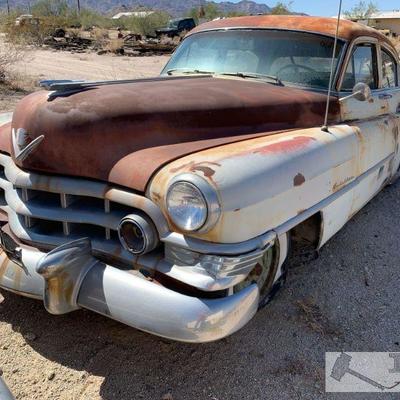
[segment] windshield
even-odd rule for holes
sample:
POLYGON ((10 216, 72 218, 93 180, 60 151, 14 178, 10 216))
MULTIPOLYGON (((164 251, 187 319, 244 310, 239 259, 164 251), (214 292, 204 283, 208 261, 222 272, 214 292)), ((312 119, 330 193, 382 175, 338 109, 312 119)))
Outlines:
MULTIPOLYGON (((334 39, 320 35, 300 32, 272 30, 230 30, 206 32, 192 35, 185 39, 161 74, 174 74, 196 72, 203 72, 221 74, 227 73, 231 74, 254 75, 274 77, 278 82, 322 89, 328 89, 329 82, 334 39)), ((339 40, 336 55, 336 66, 342 50, 344 43, 339 40)))
POLYGON ((179 20, 171 20, 170 22, 169 20, 168 27, 169 28, 173 29, 178 28, 179 20))

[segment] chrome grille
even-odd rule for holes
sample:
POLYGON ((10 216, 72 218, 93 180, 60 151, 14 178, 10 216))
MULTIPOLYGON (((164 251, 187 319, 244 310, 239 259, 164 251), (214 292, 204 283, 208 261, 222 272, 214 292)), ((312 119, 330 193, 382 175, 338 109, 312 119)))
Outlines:
POLYGON ((157 206, 148 199, 140 195, 101 183, 77 178, 59 177, 48 176, 24 171, 17 167, 9 156, 0 153, 0 209, 8 214, 10 227, 14 234, 22 240, 50 246, 56 246, 83 237, 88 237, 92 240, 93 248, 111 255, 117 255, 123 259, 132 258, 123 249, 119 241, 117 231, 120 220, 127 215, 136 212, 146 213, 154 222, 161 236, 167 231, 167 225, 161 212, 157 206))

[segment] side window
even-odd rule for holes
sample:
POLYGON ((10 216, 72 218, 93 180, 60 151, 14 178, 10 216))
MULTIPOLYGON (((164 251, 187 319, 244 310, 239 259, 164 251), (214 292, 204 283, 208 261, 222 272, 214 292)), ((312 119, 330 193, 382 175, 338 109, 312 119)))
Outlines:
POLYGON ((371 89, 378 89, 378 72, 376 54, 376 45, 366 44, 357 46, 353 52, 346 70, 342 88, 342 90, 351 91, 356 84, 362 82, 370 86, 371 89))
POLYGON ((382 80, 383 78, 382 87, 385 88, 390 88, 398 86, 397 65, 396 60, 386 50, 382 50, 381 54, 382 62, 382 80))

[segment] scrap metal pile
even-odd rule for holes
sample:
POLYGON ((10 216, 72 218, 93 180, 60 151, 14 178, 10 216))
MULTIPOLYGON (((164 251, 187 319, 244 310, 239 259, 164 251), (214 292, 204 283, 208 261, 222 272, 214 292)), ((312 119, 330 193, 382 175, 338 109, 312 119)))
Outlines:
POLYGON ((180 37, 171 38, 167 37, 153 38, 142 37, 134 34, 131 34, 124 37, 124 46, 123 46, 125 55, 135 56, 150 55, 156 55, 171 54, 179 44, 181 39, 180 37))
POLYGON ((146 56, 171 54, 180 43, 181 37, 176 37, 172 38, 165 36, 154 38, 148 37, 131 33, 117 39, 112 39, 106 38, 99 40, 92 36, 83 37, 80 35, 72 35, 67 32, 58 32, 55 35, 48 37, 44 40, 44 45, 52 49, 57 50, 70 51, 76 53, 84 53, 90 51, 95 51, 100 55, 110 53, 129 56, 133 57, 138 56, 146 56))

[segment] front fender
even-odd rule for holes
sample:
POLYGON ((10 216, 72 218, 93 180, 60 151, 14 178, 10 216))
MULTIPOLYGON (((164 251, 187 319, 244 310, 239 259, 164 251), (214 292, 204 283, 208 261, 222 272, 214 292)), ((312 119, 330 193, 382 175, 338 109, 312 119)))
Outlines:
MULTIPOLYGON (((184 173, 196 174, 207 180, 216 190, 220 199, 222 212, 220 219, 213 229, 204 234, 192 235, 203 240, 220 243, 237 243, 256 237, 281 225, 333 194, 345 184, 355 179, 358 173, 358 142, 352 128, 348 126, 337 126, 327 133, 318 128, 291 131, 217 147, 182 158, 166 166, 155 176, 150 185, 148 193, 152 200, 158 204, 168 219, 165 207, 165 195, 170 181, 177 175, 184 173)), ((171 230, 177 230, 172 225, 171 230)))

